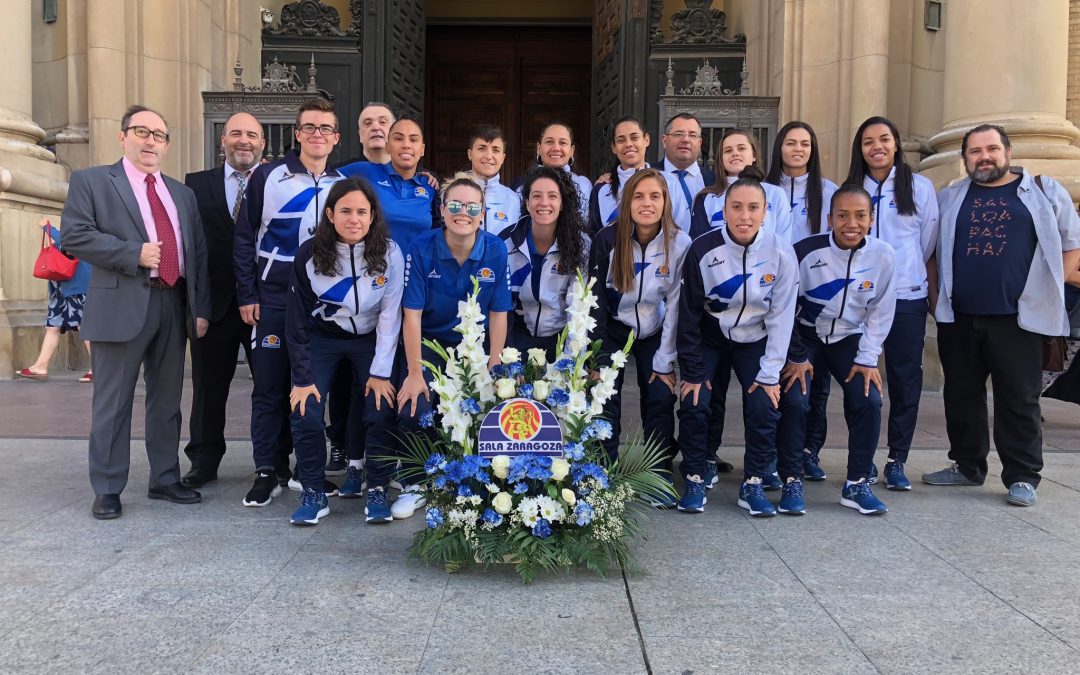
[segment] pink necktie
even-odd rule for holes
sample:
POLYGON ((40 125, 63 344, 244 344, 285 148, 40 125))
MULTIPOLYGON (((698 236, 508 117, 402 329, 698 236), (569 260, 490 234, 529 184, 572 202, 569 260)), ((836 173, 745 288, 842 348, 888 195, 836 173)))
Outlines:
POLYGON ((147 195, 154 221, 158 240, 162 244, 161 251, 161 258, 159 266, 159 276, 164 283, 171 287, 175 285, 180 276, 177 243, 173 227, 163 203, 157 193, 155 187, 156 179, 154 175, 148 174, 145 179, 147 184, 147 195))

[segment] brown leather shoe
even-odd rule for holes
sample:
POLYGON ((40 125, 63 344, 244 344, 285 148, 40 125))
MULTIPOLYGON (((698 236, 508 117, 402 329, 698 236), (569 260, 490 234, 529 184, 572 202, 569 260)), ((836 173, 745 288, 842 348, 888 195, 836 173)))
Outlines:
POLYGON ((122 514, 122 507, 119 494, 103 494, 95 497, 92 508, 92 513, 95 518, 104 520, 119 518, 122 514))

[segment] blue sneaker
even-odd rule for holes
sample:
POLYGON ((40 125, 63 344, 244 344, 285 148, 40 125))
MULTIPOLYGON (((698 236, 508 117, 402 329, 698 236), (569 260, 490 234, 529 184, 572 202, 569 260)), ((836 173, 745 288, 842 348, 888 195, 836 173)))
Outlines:
POLYGON ((885 464, 883 473, 885 481, 886 488, 890 490, 903 491, 908 491, 912 489, 911 481, 906 477, 904 469, 904 463, 897 461, 890 461, 885 464))
POLYGON ((347 466, 345 473, 345 479, 338 491, 339 496, 343 499, 353 499, 362 497, 364 492, 364 472, 362 467, 347 466))
POLYGON ((750 515, 754 517, 770 517, 776 515, 776 507, 765 497, 762 480, 756 478, 752 478, 741 484, 739 492, 738 506, 749 511, 750 515))
POLYGON ((366 523, 373 524, 392 522, 393 518, 388 501, 385 489, 381 487, 374 487, 367 490, 367 499, 365 509, 366 523))
POLYGON ((695 475, 686 477, 685 491, 676 506, 679 511, 694 513, 700 513, 704 511, 704 505, 708 502, 705 493, 704 481, 698 476, 695 475))
POLYGON ((820 464, 818 455, 804 450, 803 457, 803 467, 804 479, 808 481, 824 481, 827 477, 826 473, 820 464))
POLYGON ((867 482, 870 486, 878 483, 879 478, 879 473, 875 462, 871 466, 871 470, 867 482))
POLYGON ((710 490, 714 488, 718 481, 718 465, 716 461, 706 461, 706 470, 703 479, 704 486, 706 490, 710 490))
POLYGON ((863 480, 856 483, 845 486, 842 490, 841 504, 846 507, 856 509, 863 515, 877 515, 887 513, 887 506, 873 494, 867 481, 863 480))
POLYGON ((674 488, 672 479, 666 476, 665 480, 670 487, 670 491, 660 494, 653 494, 643 495, 643 499, 654 508, 663 509, 668 509, 676 507, 677 503, 676 493, 674 488))
POLYGON ((779 503, 778 510, 780 513, 792 515, 801 515, 805 514, 804 490, 803 481, 796 478, 789 478, 782 488, 782 495, 779 503))
POLYGON ((772 491, 781 490, 783 486, 783 483, 776 472, 766 475, 761 481, 763 490, 768 491, 772 491))
POLYGON ((304 488, 301 493, 301 502, 299 508, 292 514, 291 523, 297 525, 316 525, 322 517, 329 515, 328 499, 326 494, 309 488, 304 488))

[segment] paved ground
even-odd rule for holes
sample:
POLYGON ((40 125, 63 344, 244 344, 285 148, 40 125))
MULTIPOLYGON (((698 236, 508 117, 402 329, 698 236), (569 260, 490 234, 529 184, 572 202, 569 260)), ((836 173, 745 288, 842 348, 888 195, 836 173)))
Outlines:
MULTIPOLYGON (((523 588, 510 568, 449 574, 405 559, 404 551, 421 518, 373 528, 362 523, 362 503, 332 500, 332 515, 316 528, 294 528, 285 522, 296 501, 288 496, 261 510, 239 506, 250 483, 249 445, 231 441, 220 481, 204 489, 202 505, 180 506, 145 500, 147 463, 140 442, 133 443, 133 466, 122 520, 102 522, 91 519, 84 441, 90 388, 74 382, 75 373, 43 383, 0 383, 0 457, 8 476, 0 510, 0 672, 206 672, 702 673, 707 672, 1080 672, 1080 408, 1052 401, 1046 404, 1047 467, 1035 509, 1008 507, 996 475, 982 488, 935 488, 919 485, 909 494, 880 493, 892 509, 885 517, 865 518, 837 505, 845 454, 832 448, 822 455, 830 480, 808 486, 808 515, 755 521, 735 506, 737 479, 723 475, 704 514, 651 513, 648 539, 636 549, 650 576, 601 579, 584 573, 542 578, 523 588)), ((940 468, 945 460, 940 396, 926 394, 910 474, 940 468)), ((239 380, 230 421, 230 437, 244 438, 246 381, 239 380)), ((836 423, 829 444, 839 448, 844 430, 836 423)), ((733 420, 728 442, 741 433, 733 420)))

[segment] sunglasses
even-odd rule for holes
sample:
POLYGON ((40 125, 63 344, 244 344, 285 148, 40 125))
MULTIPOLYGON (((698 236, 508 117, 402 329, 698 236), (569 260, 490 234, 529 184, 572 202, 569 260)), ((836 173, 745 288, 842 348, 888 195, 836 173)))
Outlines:
POLYGON ((480 215, 483 210, 482 204, 474 202, 464 203, 457 200, 451 200, 446 203, 445 207, 451 215, 457 215, 464 211, 467 216, 474 218, 480 215))

